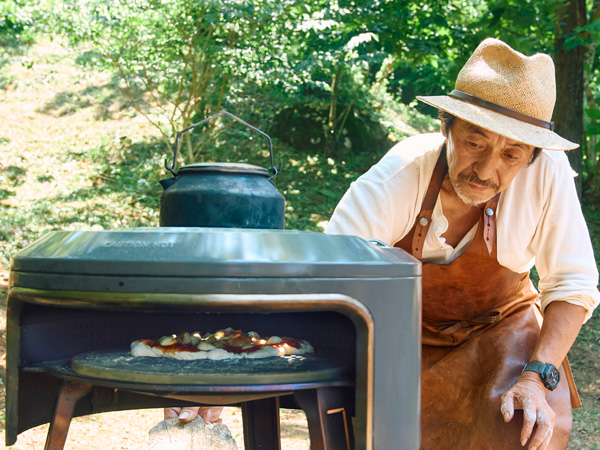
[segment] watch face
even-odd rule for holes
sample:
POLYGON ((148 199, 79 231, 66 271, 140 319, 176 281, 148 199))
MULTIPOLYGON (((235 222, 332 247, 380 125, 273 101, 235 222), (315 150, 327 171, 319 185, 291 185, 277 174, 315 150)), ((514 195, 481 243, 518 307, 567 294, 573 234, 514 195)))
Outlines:
POLYGON ((558 369, 552 366, 549 371, 547 371, 544 375, 544 383, 548 389, 553 390, 556 388, 560 380, 560 375, 558 369))

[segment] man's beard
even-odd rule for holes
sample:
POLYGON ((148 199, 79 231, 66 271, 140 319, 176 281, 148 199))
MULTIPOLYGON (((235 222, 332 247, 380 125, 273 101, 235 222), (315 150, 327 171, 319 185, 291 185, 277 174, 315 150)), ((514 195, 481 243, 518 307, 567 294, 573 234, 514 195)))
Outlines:
POLYGON ((494 197, 499 190, 499 186, 489 181, 479 179, 475 173, 467 174, 461 173, 457 175, 456 180, 449 176, 452 185, 458 197, 466 204, 472 206, 479 206, 486 203, 490 199, 494 197), (493 189, 495 192, 484 200, 475 199, 468 196, 463 192, 462 187, 459 182, 460 180, 470 183, 493 189))

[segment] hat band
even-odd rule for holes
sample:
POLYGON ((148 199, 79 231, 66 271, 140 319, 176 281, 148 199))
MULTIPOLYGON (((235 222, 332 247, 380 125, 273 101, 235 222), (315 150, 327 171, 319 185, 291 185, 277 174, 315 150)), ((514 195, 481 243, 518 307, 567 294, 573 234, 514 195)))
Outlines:
POLYGON ((554 130, 554 122, 549 122, 502 106, 482 99, 466 93, 455 88, 448 96, 467 101, 468 102, 500 113, 523 122, 548 129, 552 131, 554 130))

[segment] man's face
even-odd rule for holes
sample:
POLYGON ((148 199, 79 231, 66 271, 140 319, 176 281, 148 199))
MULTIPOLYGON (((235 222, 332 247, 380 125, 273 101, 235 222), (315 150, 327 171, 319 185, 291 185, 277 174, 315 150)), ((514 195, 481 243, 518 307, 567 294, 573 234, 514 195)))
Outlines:
POLYGON ((448 172, 450 180, 458 196, 466 205, 481 205, 501 191, 506 189, 521 169, 530 161, 534 147, 529 145, 518 142, 479 127, 463 120, 456 118, 447 137, 442 122, 442 132, 447 138, 447 146, 448 172))

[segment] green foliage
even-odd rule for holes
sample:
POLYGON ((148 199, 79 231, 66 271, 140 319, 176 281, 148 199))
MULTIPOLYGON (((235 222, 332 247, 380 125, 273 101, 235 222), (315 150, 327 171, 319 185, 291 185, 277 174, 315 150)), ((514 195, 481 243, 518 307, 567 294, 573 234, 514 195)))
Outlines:
POLYGON ((588 66, 589 82, 586 98, 586 103, 587 107, 584 109, 585 139, 584 147, 585 151, 583 162, 584 173, 586 184, 586 193, 594 197, 600 196, 600 108, 600 93, 598 90, 598 84, 600 81, 600 77, 597 70, 593 72, 588 66))
POLYGON ((589 136, 593 136, 600 135, 600 110, 597 109, 587 108, 585 112, 588 119, 587 134, 589 136))
MULTIPOLYGON (((187 0, 132 0, 117 2, 94 0, 87 2, 72 0, 58 4, 55 13, 58 20, 55 25, 74 41, 93 42, 98 52, 115 67, 135 109, 146 117, 161 133, 170 152, 173 134, 189 126, 193 121, 210 115, 226 107, 236 109, 244 104, 244 92, 269 80, 273 84, 287 84, 288 75, 293 75, 286 63, 285 34, 281 34, 286 25, 286 19, 294 10, 297 1, 264 0, 258 3, 253 1, 226 0, 195 2, 187 0)), ((188 138, 186 144, 188 162, 194 162, 201 144, 188 138)))
MULTIPOLYGON (((416 95, 444 94, 450 90, 460 68, 475 46, 486 36, 499 37, 521 52, 553 51, 556 10, 562 3, 511 0, 424 2, 397 0, 332 1, 220 0, 197 2, 190 0, 124 0, 120 2, 65 0, 52 3, 55 20, 52 28, 60 30, 75 42, 93 43, 94 47, 82 61, 110 64, 117 69, 117 76, 128 94, 132 106, 160 130, 168 153, 172 153, 172 141, 176 132, 222 109, 250 119, 288 144, 309 152, 316 152, 335 157, 358 151, 380 152, 404 134, 394 126, 398 115, 404 112, 402 104, 409 104, 425 114, 435 115, 435 109, 415 102, 416 95), (296 131, 285 128, 289 124, 298 124, 296 131)), ((225 125, 216 122, 185 136, 180 156, 188 162, 210 158, 216 133, 225 125)), ((592 22, 576 35, 595 38, 597 25, 592 22)))
MULTIPOLYGON (((559 23, 557 11, 566 1, 542 2, 531 0, 450 0, 442 2, 423 2, 399 0, 314 0, 308 3, 300 0, 210 0, 199 2, 188 0, 123 0, 115 3, 102 0, 5 0, 0 6, 0 34, 9 30, 16 35, 30 29, 60 31, 75 43, 84 43, 88 50, 78 61, 89 66, 105 64, 116 69, 114 82, 128 94, 130 104, 160 131, 167 153, 171 153, 174 133, 224 108, 252 121, 284 142, 307 152, 338 158, 359 150, 379 154, 412 129, 398 130, 398 117, 406 114, 405 104, 433 117, 437 111, 414 100, 417 95, 447 94, 470 52, 484 37, 496 36, 527 55, 537 51, 553 52, 559 23)), ((184 136, 179 162, 214 159, 216 134, 228 125, 219 120, 184 136)), ((583 178, 592 181, 597 172, 599 121, 589 114, 585 115, 588 134, 583 178)), ((582 46, 593 49, 600 35, 600 21, 589 20, 571 35, 563 36, 566 49, 582 46)), ((598 54, 588 64, 590 85, 598 86, 598 54)), ((588 112, 597 109, 597 103, 588 101, 588 112)))
MULTIPOLYGON (((385 93, 391 60, 377 34, 361 21, 360 15, 377 14, 378 6, 372 1, 360 6, 347 5, 344 1, 316 1, 309 4, 298 0, 265 0, 260 2, 229 0, 197 3, 189 0, 129 0, 116 3, 93 0, 86 2, 68 0, 55 3, 53 29, 61 31, 74 42, 94 43, 94 48, 81 61, 87 63, 109 63, 114 66, 133 107, 159 129, 169 152, 174 134, 192 123, 223 109, 263 122, 285 141, 289 134, 270 125, 288 121, 290 112, 303 111, 310 123, 303 132, 310 145, 302 146, 305 151, 320 151, 331 154, 367 149, 376 153, 390 146, 387 137, 394 127, 378 125, 396 115, 397 101, 385 93)), ((184 156, 188 163, 211 154, 211 142, 222 124, 215 123, 203 128, 202 133, 186 134, 184 156)), ((300 144, 292 139, 289 144, 300 144)))
MULTIPOLYGON (((417 95, 436 95, 447 94, 453 87, 458 72, 474 49, 484 38, 493 37, 501 39, 517 50, 527 54, 534 52, 552 50, 555 7, 552 2, 544 2, 509 0, 491 1, 470 1, 427 2, 418 6, 413 2, 392 1, 388 7, 377 16, 377 28, 384 30, 379 40, 386 43, 385 50, 393 55, 395 63, 393 72, 390 77, 390 88, 399 95, 404 103, 413 103, 417 95)), ((415 102, 415 106, 425 113, 436 114, 433 109, 415 102)))
POLYGON ((37 1, 21 0, 3 0, 0 4, 0 43, 4 46, 14 46, 17 44, 31 42, 34 35, 34 25, 37 19, 40 15, 40 6, 37 1))

